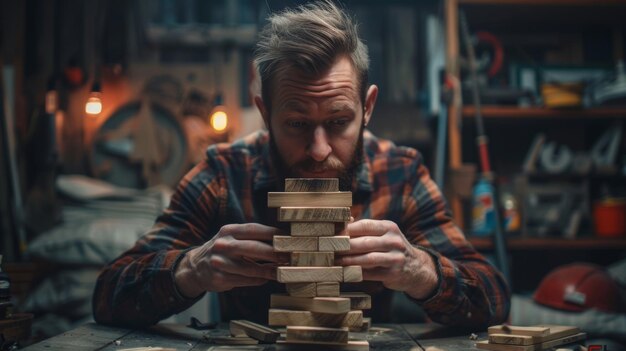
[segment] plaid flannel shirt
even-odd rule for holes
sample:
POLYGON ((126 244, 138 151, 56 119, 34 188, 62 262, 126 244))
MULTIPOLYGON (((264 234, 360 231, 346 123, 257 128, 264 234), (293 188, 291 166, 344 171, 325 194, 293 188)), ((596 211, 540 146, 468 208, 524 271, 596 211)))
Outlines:
MULTIPOLYGON (((231 144, 218 144, 208 148, 205 160, 194 167, 181 181, 168 207, 148 232, 130 249, 103 269, 99 277, 93 298, 94 318, 101 323, 129 326, 147 326, 188 308, 199 299, 184 298, 177 290, 173 275, 174 269, 187 250, 205 244, 225 224, 254 222, 280 227, 285 225, 276 221, 276 209, 267 209, 267 192, 283 190, 271 166, 268 132, 259 131, 231 144)), ((438 270, 439 286, 428 299, 416 301, 433 321, 445 324, 481 328, 505 321, 510 307, 510 292, 501 274, 475 250, 452 220, 443 195, 432 180, 419 152, 414 149, 396 146, 389 141, 378 139, 366 130, 363 147, 363 162, 358 166, 353 187, 352 216, 356 219, 384 219, 394 221, 411 243, 431 254, 438 270)), ((258 287, 236 288, 220 294, 223 319, 247 319, 267 323, 270 293, 284 291, 284 285, 272 282, 258 287)), ((391 292, 378 281, 342 285, 342 291, 364 291, 372 295, 372 311, 364 311, 376 322, 390 321, 391 292)))

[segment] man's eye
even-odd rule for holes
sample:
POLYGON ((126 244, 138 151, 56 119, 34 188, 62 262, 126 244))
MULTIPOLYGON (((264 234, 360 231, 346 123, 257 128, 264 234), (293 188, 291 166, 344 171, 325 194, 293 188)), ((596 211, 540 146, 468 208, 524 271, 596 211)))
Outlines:
POLYGON ((348 121, 347 119, 337 119, 329 122, 329 125, 335 127, 341 127, 347 125, 348 121))

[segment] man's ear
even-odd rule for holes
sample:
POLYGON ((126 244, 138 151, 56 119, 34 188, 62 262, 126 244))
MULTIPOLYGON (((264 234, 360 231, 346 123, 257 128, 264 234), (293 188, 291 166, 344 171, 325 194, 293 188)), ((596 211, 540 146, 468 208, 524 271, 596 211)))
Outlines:
POLYGON ((378 87, 375 85, 371 85, 368 89, 367 93, 366 94, 364 114, 364 122, 365 126, 367 126, 371 118, 377 98, 378 92, 378 87))
POLYGON ((269 124, 270 120, 268 111, 261 97, 262 96, 256 95, 254 98, 255 105, 256 105, 260 112, 264 121, 266 127, 269 131, 270 126, 269 124))

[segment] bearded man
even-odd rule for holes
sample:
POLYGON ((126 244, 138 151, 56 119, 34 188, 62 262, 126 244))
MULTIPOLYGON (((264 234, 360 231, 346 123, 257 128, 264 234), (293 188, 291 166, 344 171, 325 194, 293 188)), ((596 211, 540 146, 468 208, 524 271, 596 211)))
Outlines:
POLYGON ((287 233, 277 220, 275 210, 267 209, 267 192, 283 191, 284 178, 340 178, 340 190, 353 192, 352 221, 345 229, 350 238, 350 251, 336 255, 335 266, 362 265, 364 282, 341 288, 366 292, 373 297, 370 314, 373 322, 388 322, 392 291, 403 292, 436 322, 477 328, 504 322, 510 306, 508 288, 500 273, 475 250, 452 220, 441 192, 432 180, 419 152, 375 137, 366 127, 372 116, 379 88, 368 83, 368 50, 358 36, 356 25, 344 11, 328 1, 320 1, 272 15, 261 33, 255 56, 262 82, 261 96, 254 98, 267 128, 230 144, 219 144, 208 148, 205 159, 185 176, 167 208, 154 225, 134 246, 105 268, 99 277, 93 300, 95 320, 102 323, 133 327, 149 325, 188 308, 207 292, 219 292, 223 320, 244 319, 267 323, 270 293, 284 291, 284 285, 276 283, 276 266, 287 261, 286 257, 273 251, 272 236, 287 233))

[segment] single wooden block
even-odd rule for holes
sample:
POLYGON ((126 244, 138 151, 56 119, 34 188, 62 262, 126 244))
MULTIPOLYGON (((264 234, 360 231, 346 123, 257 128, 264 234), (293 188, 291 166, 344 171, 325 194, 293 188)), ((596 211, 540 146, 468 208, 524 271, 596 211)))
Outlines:
MULTIPOLYGON (((290 255, 291 261, 290 259, 291 266, 312 266, 329 267, 334 266, 334 252, 292 252, 290 255)), ((344 270, 344 279, 345 277, 345 268, 344 270)))
POLYGON ((318 247, 319 251, 334 251, 332 252, 341 251, 348 251, 350 248, 350 236, 333 236, 331 237, 320 237, 319 240, 318 247))
POLYGON ((305 204, 310 207, 348 207, 352 206, 352 192, 268 192, 268 207, 293 207, 305 204))
POLYGON ((340 284, 337 282, 318 282, 316 285, 316 296, 323 297, 339 297, 340 295, 340 284))
POLYGON ((586 333, 577 333, 577 334, 555 339, 550 341, 546 341, 541 343, 528 345, 519 345, 503 344, 491 343, 487 340, 478 341, 476 344, 477 348, 495 351, 537 351, 551 349, 558 346, 564 345, 583 340, 586 338, 586 333))
POLYGON ((334 192, 339 191, 339 183, 338 178, 286 178, 285 181, 285 192, 334 192))
POLYGON ((314 312, 335 314, 346 313, 350 311, 351 302, 349 298, 333 297, 313 297, 315 298, 289 296, 284 294, 271 294, 270 307, 274 308, 294 310, 301 310, 314 312))
POLYGON ((273 236, 273 246, 275 251, 280 252, 307 251, 311 252, 318 251, 318 238, 314 237, 303 237, 281 236, 273 236))
POLYGON ((549 335, 550 331, 550 327, 540 326, 532 326, 528 327, 524 326, 497 325, 496 325, 488 328, 488 334, 510 334, 517 335, 540 336, 545 336, 549 335))
POLYGON ((354 327, 362 325, 363 321, 362 311, 351 311, 341 314, 337 314, 319 313, 307 311, 296 311, 281 309, 274 309, 270 308, 268 317, 269 319, 269 325, 276 326, 314 326, 335 328, 336 327, 354 327))
POLYGON ((343 278, 343 271, 342 267, 277 267, 277 281, 283 283, 315 282, 340 282, 343 278))
POLYGON ((231 335, 236 336, 242 336, 242 334, 265 343, 275 343, 281 333, 271 328, 250 321, 244 320, 231 320, 229 325, 231 335))
POLYGON ((277 351, 317 351, 321 350, 336 351, 369 351, 369 342, 365 340, 350 340, 346 343, 319 342, 303 341, 294 341, 278 340, 275 346, 277 351))
POLYGON ((307 341, 347 343, 348 341, 349 332, 348 328, 333 328, 317 327, 295 326, 287 326, 286 339, 288 341, 307 341))
POLYGON ((286 283, 286 289, 287 293, 291 296, 300 297, 313 297, 317 296, 317 283, 286 283))
POLYGON ((290 222, 291 230, 290 232, 291 236, 304 237, 311 237, 332 236, 336 234, 336 228, 335 223, 331 222, 290 222))
POLYGON ((350 328, 349 331, 352 332, 366 332, 370 329, 372 324, 371 322, 371 318, 369 317, 364 317, 363 320, 363 325, 362 323, 361 327, 355 328, 350 328))
POLYGON ((548 341, 580 333, 580 329, 578 327, 553 325, 542 325, 539 327, 547 327, 551 330, 547 336, 530 336, 524 335, 502 334, 490 334, 489 339, 490 343, 495 343, 517 345, 530 345, 548 341))
POLYGON ((349 298, 351 302, 351 310, 362 310, 371 308, 371 296, 367 294, 360 292, 344 292, 340 293, 340 297, 349 298))
POLYGON ((343 268, 343 282, 359 282, 363 281, 362 268, 361 266, 346 266, 344 267, 343 268))
POLYGON ((344 222, 349 221, 351 216, 350 207, 280 207, 279 209, 278 220, 282 222, 344 222))

